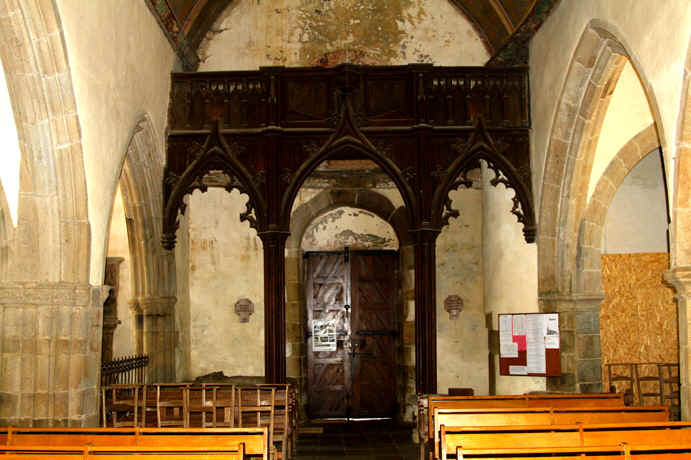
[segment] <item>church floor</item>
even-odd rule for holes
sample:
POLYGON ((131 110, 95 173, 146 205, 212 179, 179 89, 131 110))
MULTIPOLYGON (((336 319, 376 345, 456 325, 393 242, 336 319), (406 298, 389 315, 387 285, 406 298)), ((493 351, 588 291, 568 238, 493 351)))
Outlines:
POLYGON ((338 459, 359 460, 415 460, 418 456, 418 445, 412 442, 412 427, 399 427, 392 423, 385 422, 353 422, 345 424, 323 424, 324 432, 320 434, 308 433, 300 433, 298 440, 296 453, 293 460, 334 460, 338 459))

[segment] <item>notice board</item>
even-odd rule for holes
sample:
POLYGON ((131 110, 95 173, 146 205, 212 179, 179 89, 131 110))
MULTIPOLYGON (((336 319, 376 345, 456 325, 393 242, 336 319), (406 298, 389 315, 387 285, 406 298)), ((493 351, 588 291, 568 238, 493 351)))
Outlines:
POLYGON ((500 355, 499 359, 500 375, 522 376, 561 376, 560 355, 560 348, 559 317, 557 313, 526 313, 524 314, 498 314, 500 355))

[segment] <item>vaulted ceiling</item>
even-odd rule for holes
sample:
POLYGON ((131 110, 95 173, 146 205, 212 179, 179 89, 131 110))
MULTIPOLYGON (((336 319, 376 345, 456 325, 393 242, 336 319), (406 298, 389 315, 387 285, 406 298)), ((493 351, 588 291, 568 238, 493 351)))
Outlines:
MULTIPOLYGON (((491 57, 488 65, 523 65, 527 63, 528 49, 528 42, 540 26, 558 0, 449 0, 460 9, 473 24, 483 40, 491 57)), ((199 61, 197 50, 202 40, 217 18, 233 0, 145 0, 157 19, 164 32, 180 57, 186 70, 195 70, 199 61)))

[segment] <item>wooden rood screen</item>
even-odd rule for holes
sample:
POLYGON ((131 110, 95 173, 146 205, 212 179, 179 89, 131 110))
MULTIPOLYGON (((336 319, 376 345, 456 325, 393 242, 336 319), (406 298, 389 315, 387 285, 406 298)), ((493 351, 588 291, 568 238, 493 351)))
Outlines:
POLYGON ((265 291, 265 374, 269 383, 285 382, 285 243, 289 233, 292 204, 305 179, 325 160, 363 158, 373 161, 393 180, 404 199, 408 227, 415 240, 416 367, 417 392, 436 393, 436 282, 434 272, 423 268, 435 266, 435 241, 442 228, 458 211, 451 208, 448 192, 473 184, 467 174, 485 159, 496 179, 491 182, 513 188, 516 194, 511 211, 522 225, 526 241, 535 241, 536 224, 532 194, 529 141, 530 117, 527 68, 446 67, 418 64, 398 67, 373 67, 346 65, 330 68, 263 68, 258 71, 173 74, 164 182, 163 247, 174 248, 178 213, 184 207, 183 196, 209 186, 237 189, 249 195, 247 210, 239 217, 255 228, 263 242, 265 291), (204 178, 211 171, 222 171, 219 181, 204 178))

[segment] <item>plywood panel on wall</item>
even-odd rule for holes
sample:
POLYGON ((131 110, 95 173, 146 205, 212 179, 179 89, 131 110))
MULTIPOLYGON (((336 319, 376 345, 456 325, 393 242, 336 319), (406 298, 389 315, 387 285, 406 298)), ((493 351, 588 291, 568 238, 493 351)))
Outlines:
POLYGON ((677 310, 672 288, 663 283, 663 272, 669 268, 668 253, 639 253, 635 254, 602 254, 602 279, 604 291, 606 296, 601 305, 600 326, 601 330, 602 363, 643 362, 659 362, 674 363, 678 362, 678 337, 677 310))

